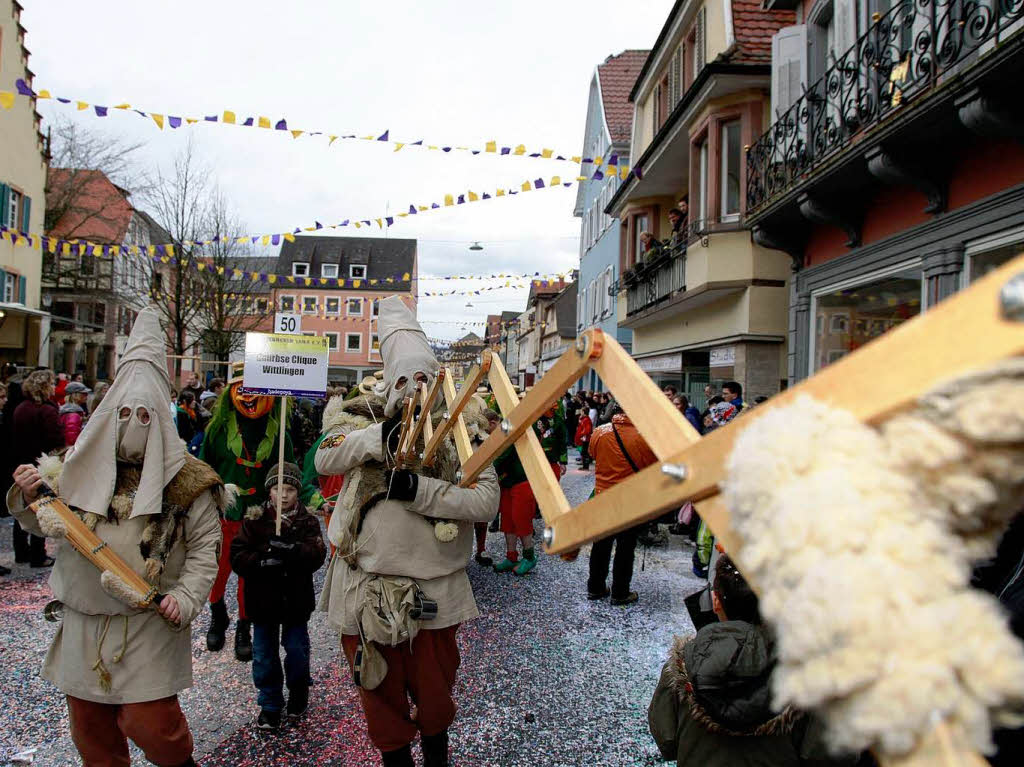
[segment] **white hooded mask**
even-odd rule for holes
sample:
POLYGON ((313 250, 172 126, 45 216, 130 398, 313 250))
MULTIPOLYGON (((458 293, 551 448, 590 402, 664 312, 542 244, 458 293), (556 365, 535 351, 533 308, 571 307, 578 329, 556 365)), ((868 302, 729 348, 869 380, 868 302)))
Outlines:
POLYGON ((161 512, 163 491, 185 464, 185 448, 177 433, 169 408, 170 384, 165 350, 166 338, 159 321, 159 310, 151 305, 140 312, 134 325, 113 384, 81 433, 71 454, 65 462, 61 482, 61 495, 72 507, 106 516, 115 488, 117 459, 143 466, 130 517, 161 512), (130 411, 123 420, 119 415, 122 409, 130 411), (148 423, 144 422, 143 412, 148 412, 148 423))
POLYGON ((385 416, 391 417, 400 412, 405 398, 414 397, 417 387, 416 376, 421 373, 425 376, 428 389, 432 386, 439 370, 439 364, 431 349, 424 332, 418 323, 412 311, 399 296, 391 296, 379 301, 378 330, 381 354, 384 366, 384 377, 376 389, 377 393, 386 398, 385 416), (405 379, 404 385, 398 386, 401 379, 405 379))

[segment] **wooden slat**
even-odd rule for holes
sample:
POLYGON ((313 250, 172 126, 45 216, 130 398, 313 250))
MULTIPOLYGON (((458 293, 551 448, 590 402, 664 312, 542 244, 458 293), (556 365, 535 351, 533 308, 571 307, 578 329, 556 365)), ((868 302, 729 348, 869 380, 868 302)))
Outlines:
MULTIPOLYGON (((436 380, 434 386, 428 395, 425 384, 421 385, 421 413, 425 413, 429 414, 431 410, 438 391, 444 387, 440 380, 436 380)), ((428 445, 433 436, 433 432, 432 417, 426 417, 423 427, 424 443, 428 445)), ((442 369, 439 373, 439 376, 448 374, 446 369, 442 369)))
POLYGON ((413 401, 412 397, 405 397, 403 407, 403 415, 397 449, 395 455, 395 462, 398 467, 405 463, 408 450, 409 438, 412 428, 414 409, 413 401))
MULTIPOLYGON (((449 410, 451 428, 450 430, 455 443, 460 462, 464 466, 473 453, 472 447, 461 409, 457 411, 457 415, 451 418, 451 414, 458 403, 456 391, 451 376, 446 376, 444 382, 444 394, 449 410)), ((435 440, 440 430, 435 435, 435 440)))
POLYGON ((738 550, 740 543, 728 524, 728 512, 720 503, 697 502, 717 494, 725 471, 725 464, 739 434, 771 409, 790 404, 803 394, 847 410, 864 422, 875 423, 912 404, 917 398, 947 378, 985 368, 1005 358, 1024 352, 1024 324, 1002 318, 998 294, 1011 277, 1024 271, 1024 256, 1020 256, 964 290, 833 364, 808 379, 688 446, 686 436, 681 430, 678 439, 680 447, 665 463, 685 465, 688 476, 680 482, 663 474, 661 462, 558 518, 552 526, 553 542, 548 551, 555 553, 573 549, 617 531, 657 517, 662 511, 693 499, 702 517, 727 549, 738 550))
POLYGON ((589 367, 590 360, 600 355, 604 338, 600 330, 587 330, 577 338, 577 342, 584 351, 572 347, 564 353, 554 365, 522 400, 520 404, 507 418, 510 423, 510 430, 506 433, 497 429, 473 455, 469 462, 465 463, 463 469, 465 477, 470 482, 476 478, 483 469, 527 431, 536 421, 589 367))
POLYGON ((700 435, 645 372, 641 370, 629 354, 610 336, 604 335, 602 355, 594 361, 592 366, 659 460, 665 460, 678 451, 680 444, 691 444, 700 439, 700 435))
MULTIPOLYGON (((514 443, 519 458, 529 481, 545 522, 549 524, 558 516, 569 511, 570 505, 546 458, 539 440, 533 428, 529 428, 514 443)), ((492 366, 489 378, 494 395, 500 410, 506 420, 520 403, 518 396, 500 360, 496 359, 492 366)))
POLYGON ((406 450, 403 454, 403 461, 408 462, 411 454, 415 455, 417 443, 426 426, 431 420, 430 413, 437 395, 443 389, 443 381, 446 377, 446 369, 442 368, 439 372, 429 392, 427 390, 425 382, 421 382, 418 387, 415 399, 411 401, 410 408, 414 413, 417 405, 420 407, 420 415, 415 421, 406 445, 406 450))
POLYGON ((444 439, 457 423, 462 423, 464 429, 464 421, 460 415, 468 404, 480 383, 489 372, 492 361, 492 354, 489 350, 485 350, 481 353, 480 364, 471 368, 456 398, 455 393, 455 388, 450 374, 446 375, 450 385, 452 396, 448 396, 449 384, 444 387, 447 409, 449 417, 441 422, 432 439, 428 442, 424 451, 423 465, 428 466, 433 464, 438 447, 444 439))

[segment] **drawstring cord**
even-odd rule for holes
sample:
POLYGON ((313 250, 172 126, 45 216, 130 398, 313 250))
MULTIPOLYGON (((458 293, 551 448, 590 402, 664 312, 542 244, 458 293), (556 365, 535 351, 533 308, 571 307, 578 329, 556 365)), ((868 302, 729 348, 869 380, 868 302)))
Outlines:
MULTIPOLYGON (((97 659, 92 668, 97 674, 102 691, 109 693, 112 688, 112 680, 111 675, 104 663, 102 655, 103 647, 109 628, 112 616, 108 615, 105 619, 102 632, 100 637, 97 655, 97 659)), ((121 650, 112 658, 111 663, 120 663, 127 651, 128 629, 128 615, 123 615, 123 632, 121 650)))

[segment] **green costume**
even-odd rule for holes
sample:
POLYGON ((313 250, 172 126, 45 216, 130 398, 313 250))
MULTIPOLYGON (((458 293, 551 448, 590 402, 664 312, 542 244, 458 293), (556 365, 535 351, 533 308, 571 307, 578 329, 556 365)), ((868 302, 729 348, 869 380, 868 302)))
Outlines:
MULTIPOLYGON (((279 446, 280 408, 276 407, 268 414, 256 419, 246 418, 237 412, 230 396, 218 397, 217 406, 207 428, 200 452, 200 458, 213 467, 225 483, 238 486, 238 501, 223 514, 227 520, 240 521, 248 507, 263 504, 269 495, 263 485, 268 471, 278 460, 279 446)), ((284 452, 286 462, 294 462, 294 452, 290 438, 286 432, 284 452)))
POLYGON ((567 440, 563 406, 560 400, 555 407, 555 412, 553 416, 547 417, 550 423, 550 429, 547 436, 540 432, 541 444, 549 463, 567 463, 567 440))

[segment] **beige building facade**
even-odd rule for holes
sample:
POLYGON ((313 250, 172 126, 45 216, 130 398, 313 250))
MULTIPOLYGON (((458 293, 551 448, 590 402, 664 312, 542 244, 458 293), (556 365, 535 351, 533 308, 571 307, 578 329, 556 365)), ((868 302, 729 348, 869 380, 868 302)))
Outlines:
MULTIPOLYGON (((0 222, 5 236, 0 239, 0 342, 0 361, 33 366, 48 358, 49 317, 40 307, 40 286, 41 264, 38 235, 42 234, 45 208, 44 192, 47 169, 47 153, 34 98, 16 96, 11 105, 0 104, 0 222), (19 233, 37 235, 33 244, 19 233)), ((32 74, 28 67, 29 54, 25 44, 25 31, 20 22, 21 5, 11 0, 0 0, 0 81, 10 86, 20 78, 31 84, 32 74)))
POLYGON ((745 224, 746 147, 763 131, 771 96, 771 31, 793 22, 791 11, 763 11, 759 2, 740 0, 679 0, 674 6, 631 92, 634 113, 631 155, 635 172, 622 184, 606 210, 622 221, 620 241, 619 326, 633 330, 633 357, 659 385, 675 384, 698 407, 705 406, 705 385, 719 390, 725 381, 736 380, 743 384, 745 398, 775 394, 786 382, 789 256, 754 244, 745 224), (674 230, 668 214, 675 208, 684 212, 682 223, 674 230), (640 237, 649 232, 658 244, 647 250, 640 237))

